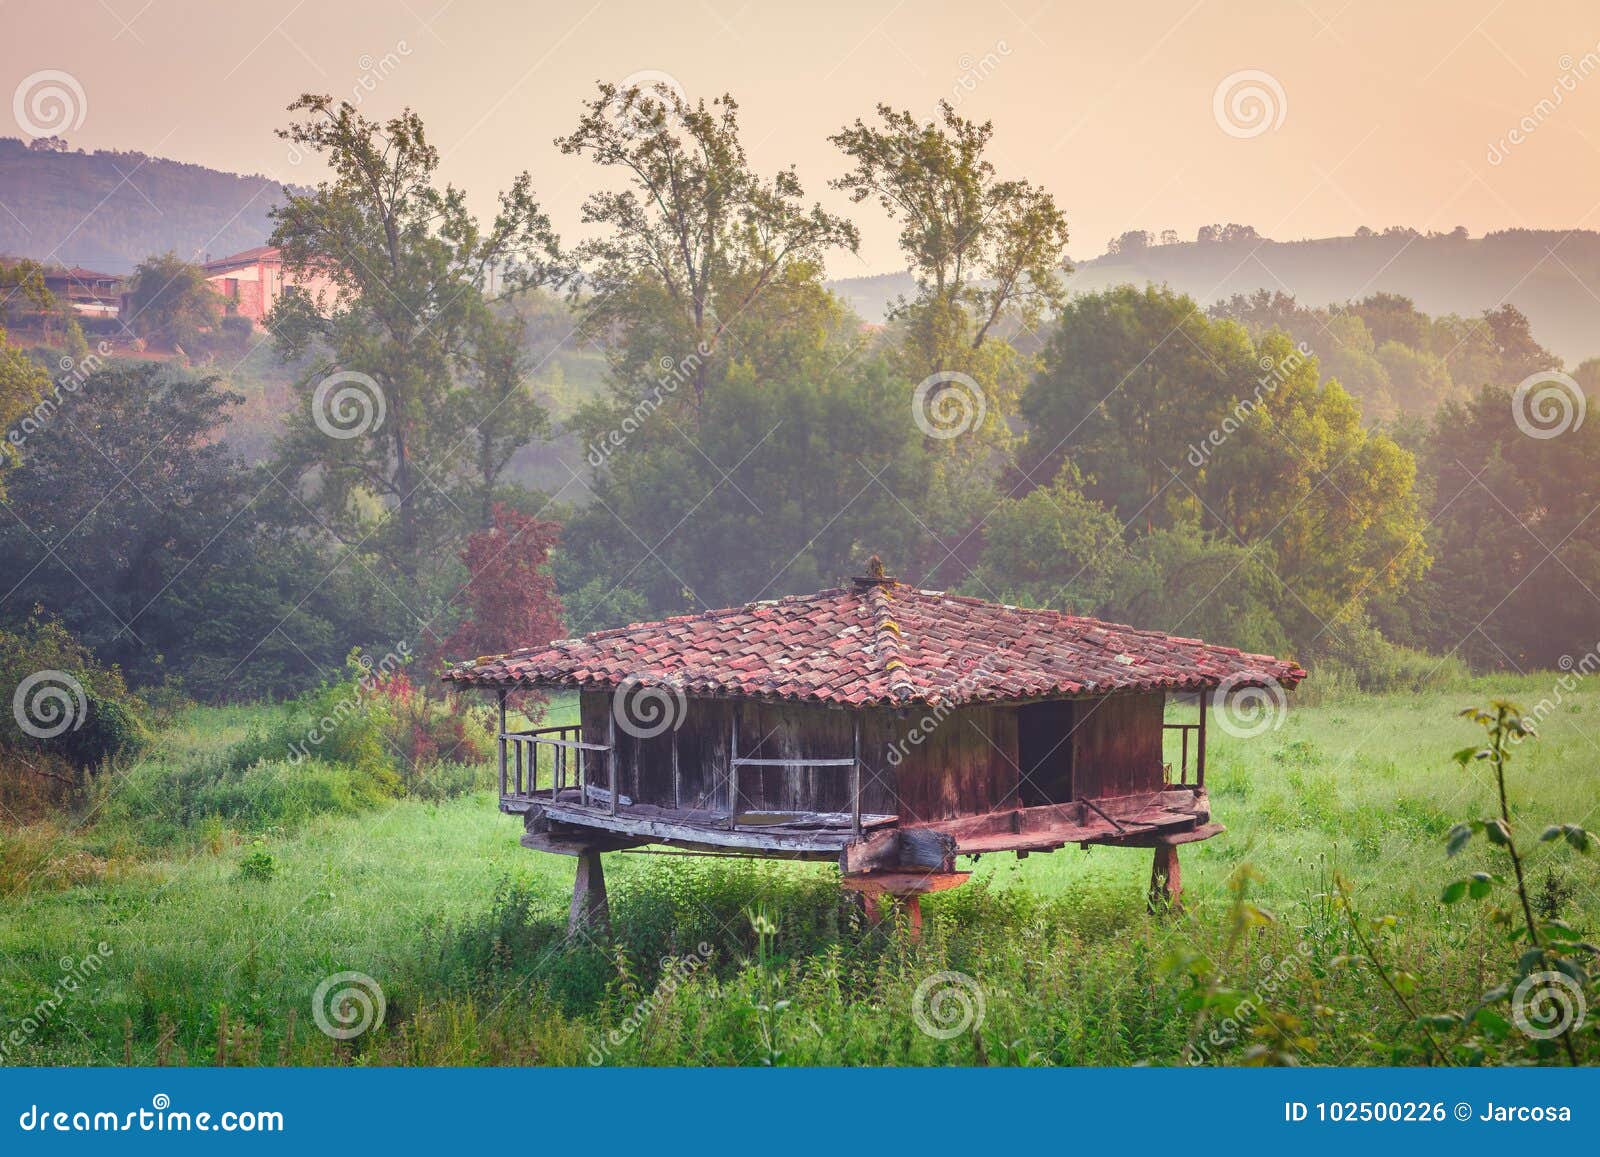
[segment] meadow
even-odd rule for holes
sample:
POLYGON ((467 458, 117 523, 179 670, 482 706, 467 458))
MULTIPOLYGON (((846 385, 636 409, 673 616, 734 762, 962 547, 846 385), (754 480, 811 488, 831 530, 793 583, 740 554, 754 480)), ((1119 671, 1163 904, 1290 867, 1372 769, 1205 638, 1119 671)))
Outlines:
MULTIPOLYGON (((0 830, 0 1046, 5 1064, 870 1064, 1163 1065, 1276 1059, 1311 1064, 1388 1064, 1418 1033, 1390 987, 1395 975, 1418 1013, 1464 1012, 1508 973, 1518 951, 1477 903, 1442 904, 1443 885, 1471 869, 1503 870, 1481 839, 1449 862, 1444 840, 1456 821, 1492 815, 1498 805, 1488 768, 1450 758, 1483 735, 1457 711, 1502 696, 1532 707, 1555 694, 1555 674, 1475 678, 1413 695, 1334 694, 1296 704, 1274 731, 1241 740, 1214 726, 1207 782, 1226 835, 1183 849, 1185 911, 1146 913, 1149 852, 1111 848, 983 857, 969 885, 927 899, 920 943, 892 920, 872 928, 839 892, 833 867, 622 853, 607 856, 613 933, 600 939, 566 937, 572 861, 521 849, 519 820, 498 814, 489 766, 452 766, 433 781, 370 797, 311 770, 264 762, 202 792, 189 778, 205 760, 270 723, 276 708, 188 708, 144 755, 69 815, 0 830), (324 979, 351 971, 373 978, 384 994, 382 1023, 341 1041, 318 1029, 312 997, 324 979), (1241 993, 1201 1021, 1196 993, 1241 993), (1362 960, 1362 929, 1390 978, 1362 960), (1335 879, 1348 880, 1351 919, 1335 879)), ((1534 836, 1549 822, 1592 823, 1600 786, 1600 695, 1589 684, 1567 692, 1509 764, 1510 803, 1537 905, 1591 935, 1600 924, 1600 862, 1534 836)), ((1508 1060, 1491 1035, 1486 1053, 1452 1059, 1508 1060)), ((1448 1048, 1468 1029, 1436 1028, 1448 1048)), ((557 700, 552 721, 569 719, 574 705, 557 700)))

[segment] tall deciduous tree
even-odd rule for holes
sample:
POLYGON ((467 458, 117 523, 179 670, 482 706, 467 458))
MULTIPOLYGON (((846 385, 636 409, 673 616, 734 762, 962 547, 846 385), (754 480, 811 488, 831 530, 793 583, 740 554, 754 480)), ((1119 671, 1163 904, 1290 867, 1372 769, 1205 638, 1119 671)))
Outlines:
MULTIPOLYGON (((310 368, 298 385, 307 405, 296 418, 285 446, 287 461, 302 475, 315 474, 311 496, 325 525, 345 539, 375 547, 408 579, 415 579, 449 536, 455 509, 452 492, 482 476, 473 427, 505 416, 504 408, 465 405, 455 371, 476 338, 485 336, 483 303, 491 278, 509 292, 561 282, 566 275, 556 238, 524 172, 501 197, 495 218, 485 228, 467 211, 464 191, 438 181, 439 156, 416 113, 408 110, 379 124, 327 96, 303 95, 289 109, 306 115, 279 135, 327 161, 332 175, 307 194, 292 194, 275 215, 273 238, 291 269, 328 278, 334 289, 319 302, 306 293, 290 293, 276 306, 269 324, 289 358, 307 357, 310 368)), ((503 379, 493 392, 513 392, 503 379)))
POLYGON ((623 180, 623 187, 594 193, 584 203, 583 220, 600 231, 575 249, 585 271, 585 323, 591 335, 614 337, 616 384, 626 405, 657 383, 663 365, 679 367, 690 388, 681 393, 699 411, 742 337, 783 324, 786 309, 817 297, 821 260, 831 249, 855 250, 859 239, 852 223, 805 201, 803 186, 791 167, 766 180, 752 170, 741 140, 737 104, 730 95, 691 103, 668 85, 620 87, 602 82, 573 132, 555 142, 564 154, 584 155, 623 180))
POLYGON ((1425 485, 1429 543, 1436 561, 1423 582, 1383 608, 1380 623, 1396 636, 1440 653, 1453 653, 1478 666, 1518 669, 1577 665, 1597 645, 1597 595, 1600 591, 1600 450, 1599 393, 1591 390, 1579 410, 1580 400, 1556 384, 1519 400, 1513 390, 1489 386, 1466 401, 1441 406, 1418 449, 1425 485), (1559 425, 1530 423, 1530 418, 1560 418, 1559 425), (1548 436, 1529 436, 1528 427, 1548 436))
POLYGON ((956 340, 977 350, 1007 317, 1031 329, 1046 310, 1058 309, 1064 299, 1068 223, 1050 194, 1021 179, 1000 180, 985 152, 994 131, 990 122, 979 124, 958 115, 950 102, 940 101, 940 122, 923 122, 910 112, 878 105, 879 124, 871 126, 860 120, 830 138, 856 166, 833 184, 859 202, 874 198, 901 225, 900 244, 918 281, 919 297, 907 310, 928 315, 925 352, 929 371, 961 367, 946 364, 956 340))
POLYGON ((197 378, 153 362, 112 362, 65 393, 61 409, 28 438, 24 463, 10 479, 9 513, 0 524, 0 591, 9 591, 8 609, 44 606, 100 657, 143 685, 177 675, 189 693, 206 699, 288 694, 338 668, 353 642, 393 643, 381 620, 401 618, 382 590, 356 585, 366 573, 320 556, 301 532, 277 532, 272 514, 291 502, 266 474, 243 466, 221 439, 229 413, 242 399, 214 377, 197 378))
POLYGON ((1126 286, 1074 299, 1064 311, 1043 356, 1043 366, 1022 396, 1020 409, 1030 428, 1020 459, 1027 478, 1039 485, 1053 478, 1069 457, 1091 478, 1087 493, 1115 508, 1123 521, 1147 527, 1170 525, 1187 494, 1172 484, 1173 475, 1191 470, 1186 461, 1194 445, 1203 448, 1207 432, 1219 428, 1235 400, 1252 397, 1258 370, 1254 350, 1244 328, 1232 322, 1210 322, 1191 299, 1165 288, 1126 286))
POLYGON ((960 116, 949 102, 941 102, 937 121, 924 121, 911 113, 880 104, 874 124, 859 119, 830 138, 854 166, 833 184, 858 203, 874 199, 901 227, 900 244, 917 282, 917 294, 896 307, 896 368, 926 425, 934 428, 936 471, 924 508, 932 529, 945 541, 921 561, 927 566, 970 545, 972 526, 993 506, 993 481, 1011 450, 1010 416, 1032 366, 1007 343, 990 339, 1036 328, 1045 314, 1059 309, 1065 297, 1067 222, 1051 194, 1022 179, 1002 179, 986 154, 994 129, 960 116))

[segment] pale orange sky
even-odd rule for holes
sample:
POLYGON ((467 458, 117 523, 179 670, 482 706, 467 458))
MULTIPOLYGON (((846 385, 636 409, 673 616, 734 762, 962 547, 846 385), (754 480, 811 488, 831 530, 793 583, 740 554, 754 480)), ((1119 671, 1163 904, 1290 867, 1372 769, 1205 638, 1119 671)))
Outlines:
MULTIPOLYGON (((580 199, 598 178, 590 163, 560 156, 550 142, 571 127, 593 82, 651 71, 671 75, 692 98, 729 91, 739 99, 748 150, 764 172, 794 162, 810 193, 839 209, 846 203, 825 184, 845 167, 825 136, 881 101, 928 112, 939 97, 959 94, 963 113, 996 123, 993 157, 1003 175, 1024 176, 1052 190, 1070 218, 1074 257, 1100 254, 1108 237, 1130 228, 1175 229, 1188 240, 1202 223, 1238 221, 1280 239, 1348 233, 1360 225, 1428 228, 1600 227, 1600 4, 1571 0, 1531 5, 1492 0, 1422 3, 1331 0, 1040 5, 1028 0, 949 4, 857 2, 794 6, 723 0, 671 4, 581 0, 558 5, 459 0, 292 0, 229 4, 151 0, 0 0, 0 99, 43 69, 68 73, 83 89, 82 125, 64 133, 75 147, 127 149, 298 182, 317 179, 311 164, 291 165, 271 130, 285 121, 284 106, 303 89, 354 94, 363 75, 387 72, 361 101, 377 117, 411 104, 445 155, 446 177, 468 188, 481 212, 521 168, 531 169, 539 196, 565 236, 577 235, 580 199), (1214 96, 1223 79, 1246 69, 1267 73, 1282 91, 1282 122, 1254 136, 1228 135, 1214 116, 1214 96), (1488 154, 1527 116, 1535 128, 1496 165, 1488 154), (1556 90, 1561 104, 1535 111, 1556 90)), ((900 268, 894 231, 874 205, 850 210, 864 232, 861 258, 838 257, 829 272, 845 277, 900 268)), ((0 135, 24 135, 7 100, 0 104, 0 135)))

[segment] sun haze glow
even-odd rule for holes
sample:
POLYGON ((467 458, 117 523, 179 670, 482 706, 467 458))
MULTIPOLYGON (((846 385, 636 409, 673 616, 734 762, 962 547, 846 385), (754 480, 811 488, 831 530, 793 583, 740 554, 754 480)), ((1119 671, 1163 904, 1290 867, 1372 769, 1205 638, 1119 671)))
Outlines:
MULTIPOLYGON (((1074 256, 1093 256, 1124 229, 1173 229, 1186 238, 1210 221, 1242 221, 1277 239, 1347 234, 1359 227, 1594 227, 1600 207, 1600 144, 1592 127, 1600 110, 1600 23, 1582 0, 1519 8, 1482 0, 1459 3, 1220 3, 1203 0, 1125 5, 816 3, 801 14, 785 7, 716 0, 669 12, 649 3, 306 3, 200 6, 115 0, 69 7, 44 0, 12 0, 0 14, 0 87, 8 92, 41 69, 65 72, 82 86, 81 122, 63 133, 74 147, 127 149, 295 182, 316 179, 273 135, 292 96, 309 89, 351 98, 379 116, 409 105, 422 113, 454 179, 481 205, 525 167, 561 230, 574 236, 589 166, 552 148, 597 80, 667 79, 695 98, 730 92, 741 104, 749 152, 765 170, 794 163, 810 191, 840 209, 844 200, 826 186, 844 167, 825 137, 880 102, 930 113, 941 96, 996 126, 997 163, 1052 190, 1070 216, 1074 256)), ((834 260, 835 277, 900 268, 893 227, 863 206, 861 256, 834 260)), ((3 134, 29 136, 11 106, 3 134)))

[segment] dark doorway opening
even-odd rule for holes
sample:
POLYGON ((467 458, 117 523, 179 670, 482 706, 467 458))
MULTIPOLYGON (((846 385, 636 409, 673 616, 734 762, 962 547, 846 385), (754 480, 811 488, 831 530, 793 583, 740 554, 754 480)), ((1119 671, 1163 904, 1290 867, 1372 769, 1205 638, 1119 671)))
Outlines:
POLYGON ((1073 741, 1074 703, 1070 701, 1052 701, 1018 707, 1018 744, 1022 803, 1028 807, 1071 802, 1073 798, 1073 741))

